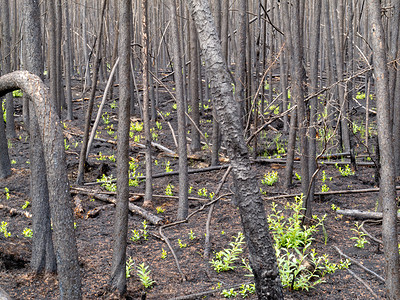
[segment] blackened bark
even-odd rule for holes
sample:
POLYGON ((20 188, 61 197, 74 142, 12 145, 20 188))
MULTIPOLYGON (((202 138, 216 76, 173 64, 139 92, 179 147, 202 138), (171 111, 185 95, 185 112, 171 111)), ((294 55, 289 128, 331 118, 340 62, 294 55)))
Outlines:
POLYGON ((1 116, 0 121, 0 179, 1 179, 5 178, 11 175, 11 165, 8 152, 8 145, 5 130, 5 126, 3 118, 1 116))
MULTIPOLYGON (((188 176, 187 153, 186 130, 185 101, 183 89, 183 83, 182 72, 176 72, 174 78, 175 76, 176 98, 177 102, 178 124, 178 141, 179 163, 179 200, 177 216, 177 220, 183 220, 187 218, 188 214, 188 176)), ((176 4, 175 0, 170 0, 171 14, 171 29, 173 44, 173 59, 175 70, 181 70, 182 66, 179 36, 176 4)), ((192 73, 194 72, 193 67, 197 66, 197 59, 192 58, 191 63, 192 73)), ((197 101, 197 113, 199 117, 198 104, 198 98, 197 101)), ((197 87, 197 82, 191 82, 191 84, 196 84, 197 87)), ((197 34, 196 36, 196 48, 197 46, 197 34)), ((194 127, 192 131, 197 131, 194 127)), ((191 96, 194 97, 193 93, 191 96)), ((192 107, 193 111, 194 107, 192 107)))
POLYGON ((119 0, 119 43, 118 50, 120 59, 119 72, 119 113, 118 130, 117 134, 118 138, 117 161, 117 198, 114 229, 114 237, 113 252, 111 274, 111 288, 116 289, 122 296, 126 291, 126 267, 125 269, 128 225, 129 181, 129 140, 130 118, 130 103, 131 99, 130 88, 131 75, 130 60, 130 39, 131 33, 130 26, 131 8, 132 4, 131 1, 119 0))
POLYGON ((46 86, 39 77, 26 71, 17 71, 0 77, 0 98, 8 92, 19 89, 26 93, 34 103, 40 130, 40 136, 43 142, 46 161, 47 177, 49 192, 50 206, 53 225, 53 234, 57 260, 57 268, 59 276, 59 283, 61 299, 81 299, 81 282, 79 270, 77 249, 73 221, 73 215, 70 196, 66 162, 61 124, 54 105, 49 100, 49 93, 46 86))
POLYGON ((68 0, 64 0, 65 12, 64 11, 65 17, 65 42, 64 46, 65 62, 65 73, 66 93, 67 115, 67 120, 72 120, 73 118, 72 100, 71 83, 72 64, 71 53, 72 53, 71 48, 71 38, 69 14, 69 9, 68 0))
POLYGON ((152 157, 151 142, 152 136, 150 132, 150 128, 149 101, 149 89, 148 82, 149 84, 148 76, 149 78, 148 65, 148 28, 147 24, 148 20, 147 18, 148 0, 142 0, 141 6, 142 8, 142 43, 143 47, 142 51, 143 71, 143 116, 145 139, 145 147, 146 145, 145 154, 146 176, 146 183, 144 201, 144 206, 152 206, 152 194, 153 190, 152 183, 152 157))
POLYGON ((259 299, 283 299, 283 296, 272 239, 268 231, 268 224, 255 174, 251 171, 248 152, 242 130, 242 124, 239 118, 239 105, 234 99, 232 92, 232 83, 222 54, 222 50, 212 18, 207 0, 187 0, 188 6, 197 28, 200 45, 206 61, 206 70, 210 79, 212 94, 223 136, 230 160, 236 185, 236 195, 243 228, 249 250, 250 263, 253 271, 257 292, 259 299))
POLYGON ((380 188, 379 197, 382 202, 383 212, 382 234, 384 246, 387 296, 392 300, 400 299, 400 284, 399 261, 398 243, 397 226, 397 209, 395 185, 395 175, 393 155, 393 143, 391 138, 390 121, 390 108, 388 74, 385 37, 382 24, 381 15, 381 2, 378 0, 370 0, 368 3, 368 9, 370 20, 370 29, 374 61, 374 71, 376 83, 377 107, 377 121, 381 168, 380 169, 380 188))
MULTIPOLYGON (((56 272, 56 260, 53 245, 50 216, 49 195, 43 146, 39 130, 39 126, 35 111, 34 105, 31 101, 29 104, 30 120, 29 124, 30 128, 30 168, 31 172, 30 181, 30 195, 32 203, 33 227, 33 232, 32 255, 30 265, 33 271, 38 273, 44 270, 51 272, 56 272)), ((40 13, 39 0, 24 0, 24 15, 25 19, 24 28, 25 55, 26 69, 40 77, 43 76, 43 61, 41 47, 40 13)))
MULTIPOLYGON (((11 52, 10 43, 11 39, 10 28, 10 11, 9 0, 3 0, 1 10, 2 23, 3 41, 2 45, 3 49, 3 63, 2 61, 3 74, 7 74, 7 73, 11 72, 11 52)), ((6 134, 7 138, 12 138, 16 137, 14 119, 14 110, 13 97, 11 93, 6 96, 6 134)))

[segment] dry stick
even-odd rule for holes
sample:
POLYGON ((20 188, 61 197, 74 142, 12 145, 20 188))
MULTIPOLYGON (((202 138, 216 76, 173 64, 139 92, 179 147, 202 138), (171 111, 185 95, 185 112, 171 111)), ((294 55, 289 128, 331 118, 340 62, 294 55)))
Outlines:
MULTIPOLYGON (((210 239, 211 235, 210 230, 210 226, 212 214, 214 209, 215 203, 213 203, 210 207, 207 219, 206 226, 205 244, 204 251, 204 260, 208 260, 210 253, 210 246, 211 248, 210 239)), ((226 180, 226 179, 230 172, 232 168, 233 167, 229 166, 222 179, 215 193, 215 196, 219 196, 218 195, 222 187, 226 180)))
POLYGON ((170 122, 165 120, 165 119, 162 113, 158 110, 157 111, 158 115, 163 119, 163 121, 167 123, 171 132, 174 142, 176 148, 178 149, 178 143, 176 137, 175 132, 170 122))
MULTIPOLYGON (((363 189, 343 190, 334 191, 322 192, 316 192, 315 195, 323 196, 326 195, 348 194, 361 193, 368 193, 379 192, 379 188, 371 188, 367 189, 363 189)), ((265 200, 271 200, 288 198, 292 198, 297 197, 302 195, 300 194, 288 194, 286 195, 281 195, 270 197, 264 197, 265 200)), ((396 190, 400 190, 400 186, 396 186, 396 190)))
POLYGON ((106 101, 108 92, 111 86, 113 78, 119 62, 119 57, 118 57, 111 71, 106 87, 104 91, 103 97, 97 113, 96 119, 91 131, 86 152, 86 161, 88 158, 89 153, 92 145, 99 122, 101 117, 102 111, 106 101))
POLYGON ((377 243, 383 245, 383 241, 377 238, 376 238, 373 236, 363 227, 365 223, 382 223, 382 221, 378 221, 364 220, 361 224, 360 229, 371 239, 377 243))
POLYGON ((346 270, 356 279, 364 285, 375 298, 375 299, 379 299, 379 297, 377 295, 368 284, 352 271, 349 269, 346 270))
MULTIPOLYGON (((78 187, 70 187, 70 189, 76 190, 88 195, 97 194, 114 195, 118 194, 116 192, 96 191, 95 192, 93 191, 78 187)), ((152 197, 164 198, 169 199, 177 199, 180 197, 176 196, 171 196, 154 194, 153 193, 152 197)), ((199 198, 195 197, 188 197, 188 201, 189 200, 204 202, 208 200, 208 199, 199 198)), ((144 196, 144 193, 129 193, 131 196, 142 197, 144 196)))
MULTIPOLYGON (((195 293, 183 296, 167 299, 170 300, 181 300, 198 299, 208 295, 210 295, 218 292, 222 289, 214 289, 206 291, 203 292, 195 293)), ((241 284, 236 284, 238 285, 233 285, 225 287, 223 288, 227 290, 240 288, 243 285, 241 284)), ((253 282, 247 282, 245 283, 242 284, 248 285, 253 284, 253 282)))
POLYGON ((202 207, 188 215, 186 219, 163 225, 159 227, 159 232, 161 236, 167 244, 175 260, 176 265, 179 272, 181 276, 183 281, 185 281, 186 277, 181 270, 180 265, 174 250, 173 249, 170 243, 168 238, 163 234, 162 229, 178 225, 182 223, 186 223, 191 217, 201 211, 206 207, 211 205, 219 200, 224 197, 232 195, 232 193, 228 193, 230 194, 225 194, 220 196, 213 200, 203 205, 202 207))
POLYGON ((334 249, 338 252, 340 256, 342 256, 358 266, 368 273, 374 276, 379 280, 384 283, 385 283, 385 279, 373 271, 369 269, 364 266, 357 260, 348 256, 341 251, 337 246, 333 246, 334 249))

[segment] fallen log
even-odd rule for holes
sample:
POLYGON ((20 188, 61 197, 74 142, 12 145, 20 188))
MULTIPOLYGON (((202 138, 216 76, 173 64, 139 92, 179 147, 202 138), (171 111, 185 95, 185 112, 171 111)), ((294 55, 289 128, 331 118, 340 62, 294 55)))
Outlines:
MULTIPOLYGON (((164 223, 164 219, 161 218, 155 215, 136 205, 132 203, 129 203, 129 210, 133 213, 137 214, 141 216, 150 222, 151 224, 156 225, 160 225, 164 223)), ((95 193, 91 195, 94 197, 94 198, 107 203, 112 203, 113 205, 117 204, 115 199, 103 194, 97 194, 95 193)))
MULTIPOLYGON (((353 217, 359 219, 372 219, 377 220, 382 219, 383 215, 381 212, 371 212, 356 210, 337 210, 336 212, 341 215, 346 216, 353 217)), ((398 213, 397 216, 400 220, 400 213, 398 213)))

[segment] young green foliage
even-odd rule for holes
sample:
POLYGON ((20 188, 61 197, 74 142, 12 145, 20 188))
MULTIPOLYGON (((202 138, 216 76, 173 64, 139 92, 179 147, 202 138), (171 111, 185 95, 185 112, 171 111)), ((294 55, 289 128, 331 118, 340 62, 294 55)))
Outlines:
POLYGON ((238 235, 233 237, 234 241, 230 242, 228 249, 224 249, 216 253, 215 252, 215 257, 210 262, 210 263, 216 272, 220 273, 218 272, 232 270, 236 268, 233 264, 237 259, 238 261, 239 256, 243 251, 242 247, 244 243, 244 238, 243 234, 239 231, 238 235))

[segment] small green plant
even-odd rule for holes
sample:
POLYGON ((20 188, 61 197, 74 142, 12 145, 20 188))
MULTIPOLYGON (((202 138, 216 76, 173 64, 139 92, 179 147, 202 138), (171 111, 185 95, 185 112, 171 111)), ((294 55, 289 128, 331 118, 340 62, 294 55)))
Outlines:
POLYGON ((162 250, 161 259, 165 259, 167 257, 167 253, 162 247, 162 250))
POLYGON ((131 276, 131 271, 133 270, 135 263, 133 259, 131 258, 133 257, 129 257, 127 261, 126 262, 126 278, 130 278, 131 276))
POLYGON ((193 186, 190 186, 188 190, 188 193, 191 194, 193 189, 193 186))
POLYGON ((108 113, 106 112, 105 112, 102 114, 102 118, 105 125, 108 125, 110 122, 110 118, 108 113))
POLYGON ((144 126, 143 122, 139 122, 135 121, 137 122, 131 122, 130 130, 133 131, 140 132, 142 131, 144 126))
POLYGON ((33 233, 31 229, 29 228, 24 228, 23 233, 22 233, 24 237, 28 238, 32 238, 33 237, 33 233))
POLYGON ((357 222, 355 222, 355 228, 350 229, 355 232, 358 235, 354 237, 350 237, 357 242, 353 245, 356 247, 360 248, 364 248, 366 243, 369 243, 369 241, 364 237, 368 235, 361 231, 361 224, 360 224, 357 222))
POLYGON ((172 106, 173 109, 176 110, 177 110, 177 104, 175 102, 172 106))
POLYGON ((173 192, 172 191, 174 187, 172 184, 168 184, 166 188, 165 193, 167 196, 173 196, 173 192))
POLYGON ((29 201, 25 201, 25 203, 26 204, 22 205, 22 209, 25 210, 30 204, 30 202, 29 201))
POLYGON ((301 181, 301 175, 299 175, 296 171, 295 174, 295 178, 296 180, 301 181))
POLYGON ((148 228, 147 224, 147 220, 143 220, 142 224, 143 226, 142 235, 144 239, 144 240, 148 240, 148 235, 147 226, 148 228))
POLYGON ((14 90, 12 93, 14 98, 21 98, 23 95, 22 91, 20 90, 14 90))
POLYGON ((115 99, 110 105, 111 110, 112 109, 115 109, 117 107, 117 103, 115 99))
POLYGON ((222 295, 226 298, 236 297, 239 294, 232 288, 229 290, 224 289, 221 293, 221 295, 222 295))
POLYGON ((232 264, 238 259, 239 255, 243 252, 242 246, 244 243, 244 238, 243 234, 239 231, 238 235, 233 237, 234 241, 229 244, 230 248, 221 250, 215 254, 215 258, 210 261, 210 263, 216 272, 220 273, 218 272, 232 270, 236 267, 232 264))
POLYGON ((6 121, 6 99, 3 99, 2 103, 3 119, 5 123, 6 121))
POLYGON ((131 238, 129 239, 134 242, 141 240, 140 239, 140 232, 138 230, 134 229, 135 230, 131 230, 132 234, 131 238))
POLYGON ((9 200, 10 199, 10 195, 9 190, 6 186, 4 189, 6 197, 6 200, 9 200))
POLYGON ((162 127, 161 122, 156 121, 156 126, 158 130, 162 130, 162 127))
POLYGON ((160 207, 156 207, 157 214, 159 214, 164 213, 165 209, 163 207, 159 206, 160 207))
POLYGON ((97 182, 102 182, 101 186, 105 187, 106 190, 112 192, 116 192, 117 188, 116 182, 115 184, 113 181, 113 175, 107 176, 104 174, 103 173, 102 178, 98 179, 97 178, 97 182))
POLYGON ((11 235, 10 231, 9 233, 7 229, 8 223, 4 221, 2 221, 1 224, 0 229, 0 233, 3 233, 5 238, 7 238, 11 236, 11 235))
POLYGON ((355 173, 350 167, 347 163, 344 168, 342 168, 336 163, 335 165, 336 167, 339 171, 341 175, 341 176, 346 177, 352 175, 356 174, 355 173))
POLYGON ((336 206, 333 202, 331 205, 331 209, 335 211, 340 210, 340 207, 336 206))
POLYGON ((253 283, 251 284, 242 284, 240 287, 239 293, 241 294, 243 298, 244 298, 252 294, 255 294, 255 284, 253 283))
POLYGON ((181 239, 178 239, 178 243, 181 249, 182 248, 186 248, 187 246, 187 244, 182 242, 181 239))
POLYGON ((270 171, 266 174, 264 174, 264 176, 261 182, 266 185, 271 186, 278 181, 279 176, 277 171, 270 171))
POLYGON ((12 159, 11 162, 11 164, 16 164, 16 160, 12 159))
POLYGON ((325 184, 324 183, 321 187, 321 192, 324 193, 329 191, 331 189, 325 184))
POLYGON ((173 170, 170 166, 170 161, 167 161, 166 166, 165 164, 165 169, 166 173, 172 172, 173 170))
POLYGON ((140 281, 145 288, 151 288, 155 281, 151 279, 150 275, 151 271, 147 268, 150 268, 143 263, 136 267, 137 273, 137 274, 139 277, 140 281))
POLYGON ((189 238, 190 240, 194 240, 196 237, 193 231, 191 229, 189 233, 189 238))
POLYGON ((198 195, 201 196, 207 197, 207 192, 208 192, 206 188, 202 188, 198 190, 198 195))

